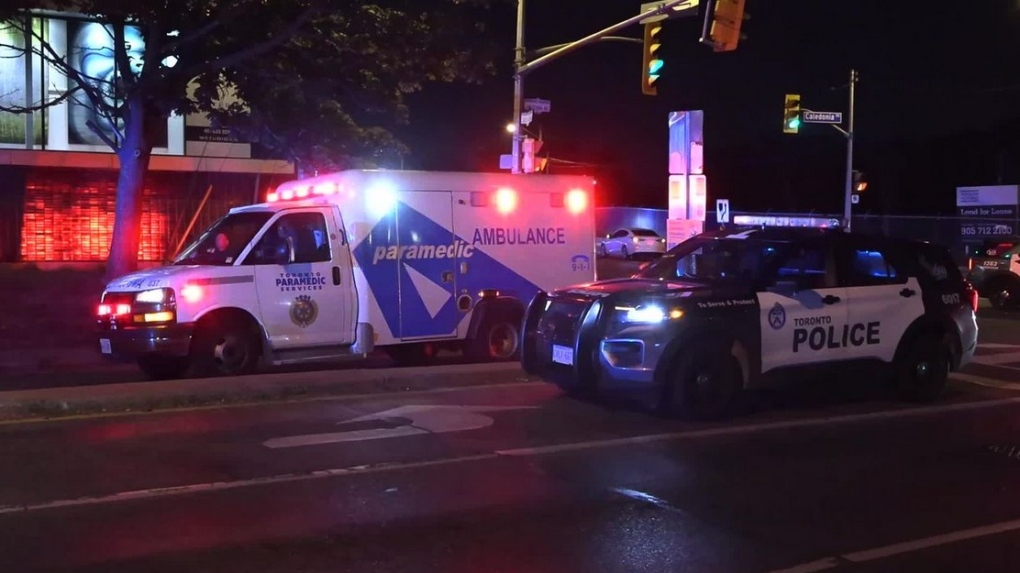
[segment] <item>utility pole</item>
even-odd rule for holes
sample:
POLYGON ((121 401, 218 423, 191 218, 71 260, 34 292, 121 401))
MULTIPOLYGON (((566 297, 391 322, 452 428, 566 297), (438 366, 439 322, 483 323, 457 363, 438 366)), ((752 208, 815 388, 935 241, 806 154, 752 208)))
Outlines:
POLYGON ((845 186, 844 209, 845 231, 850 233, 852 216, 853 176, 854 138, 855 104, 855 86, 858 80, 858 72, 853 69, 850 72, 849 91, 849 107, 848 128, 845 134, 847 141, 846 177, 845 186))
POLYGON ((522 69, 525 63, 524 38, 524 12, 525 0, 517 0, 517 20, 516 41, 514 63, 514 91, 513 114, 514 130, 512 134, 512 153, 511 174, 519 174, 521 170, 521 111, 523 95, 523 73, 522 69))
POLYGON ((513 174, 521 174, 521 115, 523 104, 523 75, 551 61, 592 43, 606 39, 613 33, 638 23, 650 17, 667 14, 666 18, 674 16, 696 14, 700 0, 658 0, 654 6, 639 14, 575 41, 560 45, 529 63, 525 61, 524 33, 525 0, 517 0, 517 22, 514 64, 514 83, 513 122, 511 170, 513 174))

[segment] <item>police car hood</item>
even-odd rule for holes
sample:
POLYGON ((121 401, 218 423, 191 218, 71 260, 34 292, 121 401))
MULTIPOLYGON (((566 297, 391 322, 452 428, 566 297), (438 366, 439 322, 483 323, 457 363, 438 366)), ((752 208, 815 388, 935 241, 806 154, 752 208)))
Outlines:
POLYGON ((230 273, 237 274, 237 269, 233 267, 185 266, 163 266, 136 272, 113 280, 106 287, 106 291, 129 292, 146 290, 155 288, 174 287, 181 285, 190 278, 210 278, 223 273, 230 273))
POLYGON ((708 294, 712 289, 708 286, 701 283, 681 281, 663 281, 655 279, 631 278, 622 278, 602 281, 555 290, 551 294, 564 296, 577 295, 597 298, 624 293, 628 295, 672 295, 687 296, 695 294, 708 294))

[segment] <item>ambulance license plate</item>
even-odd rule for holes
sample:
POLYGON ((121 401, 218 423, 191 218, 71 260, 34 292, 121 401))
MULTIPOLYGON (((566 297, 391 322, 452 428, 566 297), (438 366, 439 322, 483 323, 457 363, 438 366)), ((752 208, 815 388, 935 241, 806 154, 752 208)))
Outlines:
POLYGON ((552 350, 552 359, 554 363, 566 365, 573 365, 573 348, 557 345, 553 345, 552 350))
POLYGON ((112 354, 112 350, 111 343, 110 339, 100 339, 100 348, 102 354, 112 354))

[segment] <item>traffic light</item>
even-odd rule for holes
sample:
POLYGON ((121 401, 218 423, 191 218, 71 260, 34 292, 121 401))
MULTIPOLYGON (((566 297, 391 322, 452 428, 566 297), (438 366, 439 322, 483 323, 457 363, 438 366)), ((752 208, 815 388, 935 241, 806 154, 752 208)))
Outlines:
POLYGON ((715 52, 726 52, 736 50, 739 40, 746 38, 741 32, 742 22, 749 18, 745 11, 745 0, 709 0, 706 6, 701 42, 712 46, 715 52))
POLYGON ((801 112, 800 95, 794 94, 785 94, 783 133, 797 134, 801 123, 801 112))
POLYGON ((645 95, 657 95, 657 89, 656 82, 659 78, 660 72, 664 64, 663 60, 657 54, 661 47, 661 42, 658 37, 662 29, 662 22, 645 23, 644 36, 644 43, 642 67, 642 93, 645 95))
POLYGON ((867 188, 868 184, 864 175, 864 173, 858 170, 853 170, 852 174, 853 178, 853 189, 858 193, 865 191, 867 188))

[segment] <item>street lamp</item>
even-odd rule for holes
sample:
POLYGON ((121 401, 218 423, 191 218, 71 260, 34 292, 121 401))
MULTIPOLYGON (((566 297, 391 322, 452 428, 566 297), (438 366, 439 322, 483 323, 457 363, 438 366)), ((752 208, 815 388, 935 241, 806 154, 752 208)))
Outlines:
POLYGON ((508 123, 505 127, 506 131, 511 134, 516 132, 517 130, 516 125, 513 123, 508 123))

